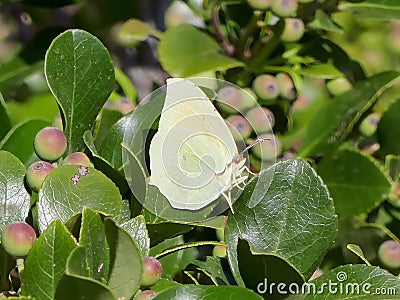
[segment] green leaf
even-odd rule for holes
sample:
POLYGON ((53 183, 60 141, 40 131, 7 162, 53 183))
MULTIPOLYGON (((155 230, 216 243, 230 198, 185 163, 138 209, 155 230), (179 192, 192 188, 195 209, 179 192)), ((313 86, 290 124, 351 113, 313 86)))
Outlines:
POLYGON ((30 206, 30 197, 24 186, 25 168, 21 162, 16 157, 10 153, 5 151, 0 151, 0 226, 0 232, 2 232, 5 226, 14 221, 24 221, 28 215, 30 206))
POLYGON ((343 30, 340 25, 339 25, 332 20, 331 16, 326 13, 322 10, 321 9, 317 9, 315 13, 315 17, 313 21, 307 24, 307 26, 315 30, 319 30, 321 29, 329 32, 342 33, 343 33, 343 30))
POLYGON ((235 299, 258 300, 262 300, 262 297, 247 289, 236 286, 205 286, 185 285, 173 287, 163 291, 155 296, 152 300, 179 299, 202 300, 216 300, 235 299))
POLYGON ((325 158, 318 167, 318 172, 328 187, 335 204, 335 208, 338 215, 342 217, 348 217, 353 216, 370 211, 381 203, 386 195, 390 192, 391 186, 390 180, 383 172, 379 165, 370 157, 359 152, 348 149, 344 149, 337 152, 331 157, 325 158))
POLYGON ((81 149, 83 145, 82 137, 84 132, 93 126, 95 119, 113 88, 114 80, 114 68, 109 53, 102 43, 95 37, 84 31, 75 29, 66 31, 53 40, 46 54, 45 65, 45 73, 50 89, 54 95, 60 107, 65 120, 65 133, 68 140, 67 154, 81 149))
POLYGON ((161 39, 158 50, 159 59, 163 68, 172 76, 177 77, 186 77, 207 71, 224 71, 231 68, 242 66, 242 63, 223 54, 222 50, 215 40, 195 27, 190 25, 185 24, 172 27, 164 33, 161 39))
POLYGON ((131 80, 120 68, 115 67, 115 77, 117 82, 121 88, 125 96, 130 99, 136 103, 137 93, 136 89, 131 80))
POLYGON ((300 72, 304 76, 321 78, 330 79, 339 77, 343 76, 343 73, 338 70, 334 65, 330 64, 318 64, 316 65, 312 65, 301 69, 300 72))
POLYGON ((376 135, 380 146, 379 154, 383 157, 390 154, 400 155, 400 143, 398 143, 398 137, 400 134, 400 122, 399 118, 400 110, 400 99, 398 99, 393 103, 392 103, 382 116, 378 124, 376 135))
POLYGON ((95 137, 95 144, 96 148, 100 147, 104 139, 111 128, 117 121, 123 117, 122 113, 116 110, 114 110, 103 108, 99 116, 94 133, 95 137))
POLYGON ((105 230, 100 215, 88 207, 84 207, 82 215, 82 223, 79 238, 79 242, 85 249, 85 260, 87 268, 89 272, 89 277, 98 280, 103 279, 105 282, 108 278, 109 272, 109 249, 106 238, 105 230))
POLYGON ((56 300, 86 299, 107 300, 116 300, 116 299, 112 292, 104 285, 96 280, 75 275, 64 275, 61 279, 58 286, 55 297, 56 300))
POLYGON ((397 299, 400 292, 400 280, 387 271, 374 266, 356 265, 345 265, 336 268, 325 273, 321 276, 312 281, 305 287, 305 291, 310 291, 312 292, 294 297, 294 299, 316 300, 321 299, 374 299, 378 300, 385 299, 397 299), (348 292, 346 294, 346 288, 348 292))
POLYGON ((104 223, 105 227, 107 240, 110 248, 110 256, 111 260, 110 267, 110 274, 108 282, 108 286, 117 298, 123 297, 126 299, 131 299, 135 293, 139 288, 143 267, 143 261, 140 252, 135 243, 127 232, 123 229, 117 226, 110 218, 106 218, 104 223))
POLYGON ((46 231, 38 238, 32 247, 25 261, 24 279, 22 282, 21 291, 21 295, 31 296, 37 299, 54 299, 57 287, 66 269, 66 263, 69 255, 77 246, 75 240, 59 219, 50 224, 46 231))
POLYGON ((335 238, 337 229, 337 217, 334 212, 333 203, 329 196, 328 190, 322 181, 308 163, 300 159, 291 159, 279 163, 264 171, 248 183, 240 198, 234 204, 235 214, 228 215, 228 222, 225 232, 225 242, 227 246, 229 262, 235 278, 239 285, 243 284, 239 269, 239 263, 237 259, 237 247, 239 239, 249 242, 251 252, 257 256, 261 254, 279 257, 284 260, 298 272, 304 279, 310 277, 335 238))
POLYGON ((29 166, 32 163, 39 160, 35 153, 33 145, 35 137, 38 131, 45 127, 50 125, 50 122, 44 120, 34 119, 36 120, 31 120, 15 125, 8 133, 0 143, 0 149, 8 151, 12 153, 17 157, 23 162, 25 166, 29 166))
POLYGON ((367 79, 367 80, 357 82, 351 90, 332 99, 324 105, 310 122, 304 139, 302 148, 298 151, 300 156, 308 156, 314 154, 327 154, 333 152, 351 131, 355 124, 366 110, 372 106, 376 102, 377 98, 383 91, 394 83, 400 77, 400 72, 386 72, 367 79))
POLYGON ((7 133, 11 128, 11 126, 10 121, 8 116, 6 104, 0 92, 0 142, 7 133))
POLYGON ((387 0, 365 0, 358 3, 342 3, 339 7, 340 10, 350 11, 357 17, 361 17, 374 19, 385 20, 395 20, 400 18, 400 7, 397 1, 387 0))
POLYGON ((131 238, 134 240, 140 251, 142 256, 144 257, 148 256, 149 251, 150 247, 150 241, 147 230, 145 221, 144 216, 140 215, 136 217, 125 222, 120 225, 126 232, 130 234, 131 238))
POLYGON ((221 258, 218 257, 208 256, 205 261, 196 260, 191 262, 192 264, 197 266, 200 270, 210 277, 213 282, 217 285, 220 285, 221 281, 222 281, 224 285, 229 285, 229 282, 222 267, 221 262, 221 258))
POLYGON ((161 33, 141 20, 133 18, 126 21, 123 25, 118 34, 118 36, 121 41, 125 46, 132 45, 136 45, 138 41, 143 41, 151 35, 155 36, 160 37, 161 33))
POLYGON ((112 181, 102 173, 92 168, 85 169, 83 166, 62 166, 53 170, 46 178, 39 193, 38 208, 39 228, 42 232, 54 219, 59 219, 64 222, 73 215, 80 213, 85 205, 104 214, 118 217, 122 209, 122 198, 118 189, 112 181))

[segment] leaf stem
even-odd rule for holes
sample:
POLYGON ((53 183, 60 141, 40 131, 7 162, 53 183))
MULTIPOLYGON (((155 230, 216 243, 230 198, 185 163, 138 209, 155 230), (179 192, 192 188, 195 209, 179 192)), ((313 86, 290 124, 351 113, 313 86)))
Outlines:
POLYGON ((180 245, 169 248, 154 256, 154 258, 158 259, 162 257, 172 253, 175 252, 189 248, 195 247, 208 245, 219 246, 224 246, 225 244, 221 242, 213 241, 200 241, 196 242, 193 242, 180 245))

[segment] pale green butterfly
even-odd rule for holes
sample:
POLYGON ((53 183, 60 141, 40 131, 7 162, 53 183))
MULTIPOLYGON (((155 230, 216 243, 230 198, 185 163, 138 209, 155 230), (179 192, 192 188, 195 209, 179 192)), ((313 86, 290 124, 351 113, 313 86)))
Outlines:
POLYGON ((231 190, 245 183, 248 177, 246 162, 243 152, 239 153, 232 134, 224 120, 202 90, 189 80, 176 78, 167 80, 167 89, 165 101, 160 118, 158 131, 153 138, 150 145, 150 163, 151 175, 150 184, 156 186, 167 199, 171 206, 177 209, 198 210, 203 208, 223 195, 232 211, 232 203, 231 190))

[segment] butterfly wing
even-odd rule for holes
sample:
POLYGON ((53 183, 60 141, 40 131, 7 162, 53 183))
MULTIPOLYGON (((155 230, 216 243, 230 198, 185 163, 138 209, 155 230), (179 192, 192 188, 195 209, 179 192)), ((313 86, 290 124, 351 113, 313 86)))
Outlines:
POLYGON ((174 208, 196 210, 202 208, 218 198, 230 182, 231 172, 227 167, 237 153, 237 148, 231 133, 225 122, 201 89, 188 80, 180 79, 169 79, 167 83, 167 94, 159 124, 159 129, 151 142, 150 149, 151 184, 156 185, 174 208))

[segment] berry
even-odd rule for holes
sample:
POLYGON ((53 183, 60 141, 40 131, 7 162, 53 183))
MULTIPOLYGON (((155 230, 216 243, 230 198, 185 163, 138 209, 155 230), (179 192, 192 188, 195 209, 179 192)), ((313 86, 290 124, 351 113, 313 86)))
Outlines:
POLYGON ((288 74, 284 73, 278 73, 276 76, 276 81, 277 79, 280 95, 284 98, 291 100, 295 99, 296 95, 294 84, 291 78, 288 74))
POLYGON ((218 91, 217 98, 217 104, 219 109, 223 112, 230 114, 235 114, 238 112, 242 112, 254 106, 256 102, 255 100, 249 92, 245 90, 241 90, 240 88, 233 86, 225 86, 218 91))
POLYGON ((273 127, 275 123, 275 118, 273 114, 268 108, 262 107, 255 107, 247 112, 245 116, 248 121, 252 127, 254 131, 258 134, 269 132, 271 132, 273 127))
POLYGON ((387 240, 380 245, 378 251, 378 256, 381 262, 386 266, 390 268, 399 268, 400 266, 400 243, 397 242, 393 240, 387 240))
POLYGON ((149 300, 156 296, 157 294, 157 292, 150 290, 143 290, 145 291, 140 291, 135 298, 135 300, 149 300))
POLYGON ((272 0, 247 0, 248 3, 252 8, 260 10, 265 10, 269 8, 272 2, 272 0))
POLYGON ((75 152, 70 154, 64 159, 63 164, 64 165, 82 165, 88 167, 93 167, 93 165, 88 157, 85 153, 81 152, 75 152))
POLYGON ((265 160, 273 160, 278 156, 279 156, 282 150, 282 146, 281 143, 278 138, 273 135, 274 134, 270 134, 266 133, 268 134, 263 134, 258 137, 261 138, 267 138, 270 140, 266 140, 257 144, 251 149, 253 154, 259 158, 265 160))
POLYGON ((309 280, 310 281, 315 279, 322 275, 323 275, 323 271, 319 268, 317 268, 312 275, 309 280))
POLYGON ((224 258, 227 256, 227 250, 226 246, 218 245, 214 246, 214 247, 212 252, 213 256, 224 258))
POLYGON ((128 98, 124 97, 120 99, 113 103, 112 104, 112 109, 116 110, 120 112, 125 115, 126 114, 130 113, 132 111, 136 108, 136 104, 131 100, 128 98))
POLYGON ((298 5, 297 0, 273 0, 271 4, 271 10, 277 15, 281 17, 286 17, 292 15, 296 12, 298 5))
POLYGON ((36 154, 42 159, 48 161, 54 161, 61 157, 65 153, 67 146, 67 140, 63 132, 59 128, 55 127, 45 127, 37 133, 34 142, 34 146, 36 154))
POLYGON ((226 121, 229 125, 228 127, 230 128, 232 132, 235 139, 235 140, 239 140, 246 139, 251 135, 252 131, 252 129, 249 123, 243 116, 239 115, 230 115, 226 120, 226 121))
POLYGON ((143 273, 141 279, 141 285, 145 286, 149 286, 152 285, 157 282, 160 278, 162 274, 162 266, 160 262, 156 259, 152 257, 145 257, 144 260, 143 269, 143 273))
POLYGON ((326 85, 329 92, 334 96, 339 95, 350 90, 352 86, 350 82, 345 77, 341 77, 339 78, 333 79, 328 82, 327 83, 326 85))
POLYGON ((262 98, 260 99, 268 100, 277 98, 279 94, 279 89, 277 81, 274 76, 266 74, 263 74, 256 77, 253 82, 253 89, 258 97, 262 98))
POLYGON ((368 115, 368 116, 363 119, 359 127, 361 134, 367 137, 369 137, 375 134, 379 122, 381 117, 381 114, 377 112, 375 112, 368 115))
POLYGON ((300 40, 304 33, 305 28, 302 20, 297 18, 286 18, 285 21, 285 26, 283 31, 280 37, 283 42, 295 42, 299 40, 300 40))
POLYGON ((36 239, 36 234, 33 228, 28 224, 24 222, 13 222, 6 226, 3 232, 1 237, 2 245, 6 252, 13 256, 18 257, 23 257, 27 255, 32 246, 36 239))
POLYGON ((53 165, 47 162, 41 161, 39 161, 34 163, 29 166, 26 172, 26 181, 28 185, 33 191, 38 192, 44 180, 50 172, 54 169, 53 165))

